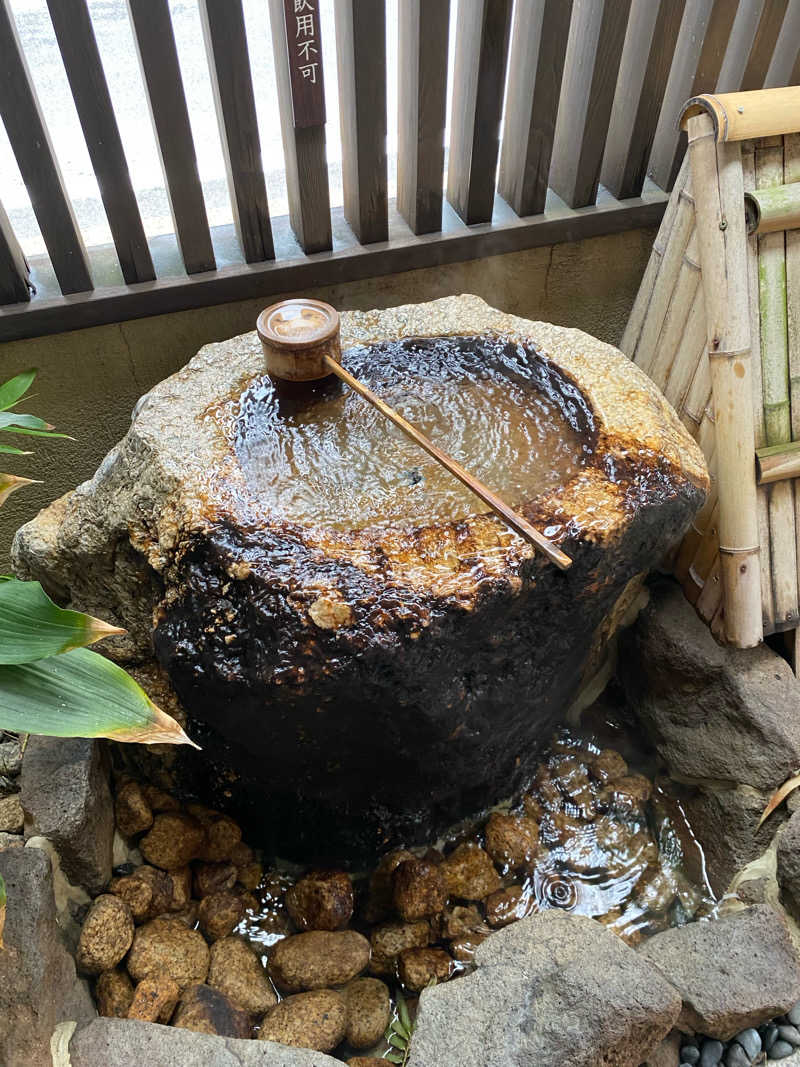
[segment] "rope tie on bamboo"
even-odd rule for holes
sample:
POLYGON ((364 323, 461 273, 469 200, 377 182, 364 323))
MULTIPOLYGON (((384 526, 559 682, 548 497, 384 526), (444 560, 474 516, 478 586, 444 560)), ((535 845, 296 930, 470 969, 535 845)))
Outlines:
POLYGON ((752 547, 731 548, 720 544, 719 548, 719 552, 729 556, 747 556, 758 555, 760 552, 760 545, 752 547))

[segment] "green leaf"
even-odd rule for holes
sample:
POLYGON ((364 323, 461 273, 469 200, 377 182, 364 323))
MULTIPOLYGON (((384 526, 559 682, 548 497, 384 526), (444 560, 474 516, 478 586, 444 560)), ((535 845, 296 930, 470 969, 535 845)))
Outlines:
POLYGON ((12 493, 26 484, 34 484, 35 480, 0 472, 0 507, 12 493))
MULTIPOLYGON (((86 646, 111 635, 124 633, 124 630, 87 615, 58 607, 46 594, 39 583, 13 580, 0 584, 0 664, 25 664, 86 646)), ((0 479, 0 502, 2 502, 2 483, 0 479)))
POLYGON ((32 453, 28 451, 24 451, 16 447, 0 443, 0 453, 14 455, 31 455, 32 453))
POLYGON ((5 428, 23 428, 40 431, 49 431, 54 428, 42 419, 36 416, 19 413, 4 411, 0 411, 0 429, 5 428))
POLYGON ((125 671, 99 654, 82 648, 27 664, 0 666, 0 729, 65 737, 104 737, 119 741, 147 743, 186 743, 194 745, 177 722, 157 707, 125 671))
POLYGON ((0 426, 0 432, 7 432, 19 435, 28 436, 52 438, 73 439, 70 435, 50 430, 44 430, 12 426, 0 426))
POLYGON ((409 1033, 412 1031, 413 1027, 407 1003, 404 997, 400 994, 397 995, 397 1010, 399 1019, 409 1033))
POLYGON ((411 1035, 409 1031, 398 1018, 391 1023, 392 1030, 407 1041, 410 1040, 411 1035))
POLYGON ((1 385, 0 386, 0 411, 5 411, 23 397, 31 386, 35 378, 37 373, 35 369, 31 369, 20 374, 1 385))
POLYGON ((387 1053, 384 1059, 391 1063, 398 1065, 404 1064, 405 1060, 405 1055, 398 1053, 393 1053, 389 1052, 391 1053, 387 1053))
POLYGON ((408 1044, 407 1040, 401 1037, 393 1031, 388 1038, 388 1043, 394 1047, 401 1050, 405 1050, 408 1044))

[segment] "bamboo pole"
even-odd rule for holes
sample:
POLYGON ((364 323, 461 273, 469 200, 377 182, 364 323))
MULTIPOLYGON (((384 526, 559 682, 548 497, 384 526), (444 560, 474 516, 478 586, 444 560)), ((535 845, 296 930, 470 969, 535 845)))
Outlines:
POLYGON ((697 351, 686 350, 682 344, 699 284, 699 264, 697 260, 697 249, 696 232, 692 230, 681 264, 678 276, 656 346, 649 374, 654 383, 663 391, 675 365, 696 359, 697 351))
POLYGON ((742 648, 756 645, 762 637, 761 602, 756 495, 753 473, 754 441, 746 262, 741 155, 740 145, 716 144, 712 119, 705 113, 687 121, 693 194, 695 198, 699 252, 707 318, 707 333, 716 429, 717 486, 719 498, 720 569, 725 611, 725 631, 728 641, 742 648))
POLYGON ((712 128, 719 142, 736 142, 758 137, 779 136, 796 131, 800 112, 800 85, 778 88, 722 94, 705 94, 691 99, 684 105, 683 116, 684 126, 691 117, 705 115, 712 123, 712 128))
POLYGON ((712 568, 714 561, 719 555, 718 543, 719 539, 719 502, 717 499, 712 510, 705 534, 699 543, 688 570, 684 585, 684 592, 691 604, 696 605, 705 582, 712 568))
MULTIPOLYGON (((785 241, 783 231, 758 236, 760 339, 766 438, 765 445, 782 445, 791 441, 791 417, 787 320, 785 241)), ((773 603, 773 627, 781 628, 798 620, 798 573, 794 490, 791 482, 776 482, 768 493, 771 568, 773 603)), ((783 138, 765 138, 760 141, 755 151, 756 188, 761 189, 783 183, 783 138)))
POLYGON ((795 441, 785 445, 780 444, 757 449, 756 454, 756 462, 757 484, 762 486, 781 481, 800 477, 800 441, 795 441))
MULTIPOLYGON (((785 237, 787 325, 787 338, 789 363, 792 439, 800 442, 800 229, 787 230, 785 237)), ((784 182, 800 183, 800 132, 784 136, 784 182)), ((795 503, 795 531, 800 530, 800 482, 795 481, 793 486, 795 503)), ((800 587, 800 538, 797 544, 797 561, 798 583, 800 587)))
POLYGON ((707 363, 705 356, 705 308, 703 294, 698 271, 696 288, 680 345, 679 353, 675 360, 663 390, 666 397, 679 414, 683 413, 684 405, 700 362, 707 363))
POLYGON ((696 609, 699 615, 706 623, 710 624, 716 613, 722 599, 722 590, 720 576, 720 560, 719 553, 715 553, 712 565, 706 578, 696 604, 696 609))
POLYGON ((800 228, 800 181, 745 193, 745 210, 748 232, 762 234, 800 228))

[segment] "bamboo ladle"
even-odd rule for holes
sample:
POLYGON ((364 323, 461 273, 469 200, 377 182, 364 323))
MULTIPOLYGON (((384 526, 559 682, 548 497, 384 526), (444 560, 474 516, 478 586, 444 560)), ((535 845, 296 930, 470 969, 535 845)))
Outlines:
POLYGON ((310 299, 289 299, 268 307, 258 316, 257 329, 262 344, 268 373, 273 377, 294 382, 308 382, 335 375, 371 404, 459 480, 510 527, 540 551, 561 570, 567 570, 573 562, 570 558, 490 489, 435 444, 428 437, 340 365, 339 314, 330 304, 310 299))

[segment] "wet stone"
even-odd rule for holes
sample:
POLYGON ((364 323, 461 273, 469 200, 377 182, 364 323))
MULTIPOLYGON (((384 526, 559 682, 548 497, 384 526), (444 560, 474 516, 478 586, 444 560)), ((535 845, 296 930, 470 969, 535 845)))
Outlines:
POLYGON ((343 871, 312 871, 299 880, 286 894, 286 908, 293 921, 300 931, 314 930, 335 931, 345 927, 352 916, 354 903, 353 888, 349 876, 343 871))
POLYGON ((92 901, 80 934, 77 956, 78 969, 86 974, 96 975, 114 968, 122 959, 130 947, 134 936, 134 924, 130 909, 124 901, 114 895, 103 895, 92 901))
POLYGON ((410 948, 401 952, 398 958, 398 975, 405 988, 418 993, 433 981, 440 982, 445 981, 452 975, 454 968, 454 961, 446 951, 436 948, 410 948))
POLYGON ((109 887, 109 892, 121 897, 129 906, 136 922, 159 916, 168 910, 172 897, 173 888, 170 876, 164 871, 146 864, 135 869, 130 875, 113 879, 109 887))
POLYGON ((589 771, 598 782, 605 784, 612 782, 624 777, 628 770, 627 763, 620 753, 612 749, 604 749, 598 754, 592 757, 589 762, 589 771))
POLYGON ((219 892, 232 889, 237 881, 237 869, 233 864, 224 862, 220 863, 204 863, 194 864, 193 882, 195 895, 201 898, 219 892))
POLYGON ((192 889, 192 871, 189 865, 169 871, 169 876, 171 887, 171 892, 168 906, 168 910, 172 912, 182 911, 189 905, 192 889))
POLYGON ((446 903, 448 891, 440 867, 425 860, 405 860, 397 866, 392 876, 393 896, 393 903, 396 910, 403 919, 411 922, 436 915, 442 910, 446 903))
POLYGON ((373 928, 370 934, 372 950, 370 965, 371 974, 388 975, 393 973, 395 959, 404 949, 427 946, 431 939, 431 931, 429 923, 424 920, 411 923, 385 923, 373 928))
POLYGON ((480 847, 470 842, 457 847, 446 859, 442 867, 448 894, 462 899, 478 901, 482 900, 501 887, 502 882, 490 856, 480 847))
POLYGON ((526 816, 506 814, 494 812, 490 816, 485 829, 485 837, 486 851, 494 862, 502 869, 509 871, 523 869, 529 866, 535 855, 538 847, 539 826, 536 821, 526 816))
POLYGON ((101 1016, 122 1018, 126 1017, 134 995, 133 985, 127 973, 120 969, 113 969, 102 973, 98 978, 95 988, 95 997, 97 1004, 98 1012, 101 1016))
POLYGON ((233 852, 241 842, 242 832, 241 827, 232 819, 216 812, 212 817, 203 822, 206 834, 205 841, 200 858, 212 862, 231 861, 233 852))
POLYGON ((787 1021, 791 1024, 800 1027, 800 1002, 796 1003, 786 1015, 787 1021))
POLYGON ((336 932, 313 931, 288 937, 280 941, 273 947, 269 959, 269 975, 282 992, 291 993, 342 985, 361 974, 366 968, 370 959, 370 943, 360 934, 351 930, 336 932))
POLYGON ((465 937, 453 940, 449 945, 449 949, 450 953, 455 960, 466 963, 472 962, 478 947, 488 937, 488 932, 475 932, 465 937))
POLYGON ((154 813, 173 812, 180 810, 180 804, 178 800, 169 793, 151 784, 144 784, 142 787, 144 795, 154 813))
POLYGON ((215 941, 232 933, 241 921, 245 913, 245 907, 244 902, 240 896, 230 891, 222 891, 205 896, 199 905, 198 916, 200 927, 208 940, 215 941))
POLYGON ((383 856, 370 876, 368 898, 364 917, 369 923, 378 922, 385 917, 393 910, 393 873, 400 863, 408 860, 413 861, 417 858, 409 851, 402 849, 397 849, 383 856))
POLYGON ((251 1036, 251 1026, 248 1014, 235 1007, 222 993, 203 984, 196 984, 188 987, 184 992, 175 1010, 172 1020, 172 1026, 197 1032, 232 1038, 247 1038, 251 1036))
POLYGON ((534 909, 535 902, 532 894, 524 890, 522 886, 514 885, 497 891, 489 896, 486 901, 486 921, 492 928, 498 928, 506 926, 532 913, 534 909))
POLYGON ((139 783, 135 781, 127 781, 118 788, 115 801, 115 816, 117 829, 126 837, 130 838, 149 829, 152 825, 154 820, 153 811, 139 783))
POLYGON ((180 996, 180 991, 176 982, 166 974, 142 979, 136 986, 127 1018, 151 1022, 169 1022, 180 996))
POLYGON ((136 931, 127 961, 128 971, 136 981, 160 975, 168 975, 182 988, 205 980, 209 964, 209 949, 203 937, 198 931, 190 929, 181 922, 173 918, 158 918, 148 922, 136 931))
POLYGON ((309 1048, 321 1052, 330 1052, 341 1042, 345 1035, 347 1024, 347 1010, 344 996, 328 988, 289 996, 270 1009, 262 1021, 258 1036, 259 1040, 269 1040, 295 1047, 309 1048))
POLYGON ((199 822, 190 815, 177 812, 167 812, 156 815, 152 826, 139 842, 139 848, 145 860, 154 866, 167 870, 183 867, 194 859, 198 858, 203 848, 205 836, 203 828, 199 822))
POLYGON ((481 914, 474 905, 464 906, 460 904, 445 910, 437 922, 437 929, 440 937, 444 939, 457 939, 465 936, 476 930, 483 922, 481 914))
POLYGON ((253 1014, 263 1014, 278 1001, 259 958, 247 942, 239 937, 225 937, 211 945, 207 984, 225 994, 236 1007, 253 1014))
POLYGON ((358 978, 347 984, 341 991, 345 1001, 347 1012, 346 1040, 351 1047, 357 1050, 371 1048, 379 1041, 388 1027, 391 1015, 391 1009, 389 989, 382 981, 374 978, 358 978))

